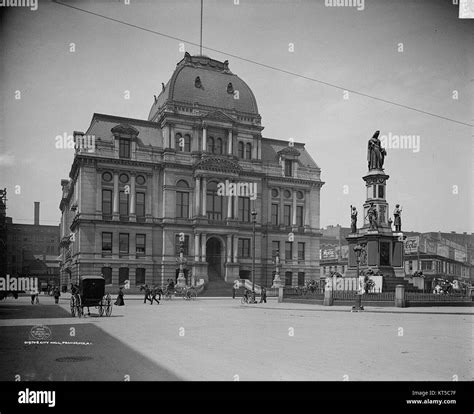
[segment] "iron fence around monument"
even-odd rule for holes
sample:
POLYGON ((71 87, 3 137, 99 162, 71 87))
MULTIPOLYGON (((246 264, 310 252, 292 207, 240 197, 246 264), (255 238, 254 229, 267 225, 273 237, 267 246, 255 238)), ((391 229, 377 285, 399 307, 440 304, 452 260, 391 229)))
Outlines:
POLYGON ((414 292, 405 292, 405 300, 412 302, 468 302, 473 300, 466 294, 462 293, 444 294, 422 293, 414 292))

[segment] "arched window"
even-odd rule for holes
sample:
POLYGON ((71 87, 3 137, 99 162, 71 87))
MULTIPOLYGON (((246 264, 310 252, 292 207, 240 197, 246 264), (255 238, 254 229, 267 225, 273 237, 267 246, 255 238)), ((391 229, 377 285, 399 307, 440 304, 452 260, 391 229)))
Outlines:
POLYGON ((179 188, 176 192, 176 218, 189 218, 189 186, 187 182, 183 180, 179 180, 175 186, 179 188))
POLYGON ((221 138, 217 138, 216 142, 215 151, 216 154, 222 154, 223 146, 222 140, 221 138))
POLYGON ((244 158, 244 143, 240 141, 239 140, 238 147, 238 157, 242 159, 244 158))
POLYGON ((214 139, 213 137, 208 137, 207 140, 207 152, 212 153, 214 153, 215 148, 214 139))
POLYGON ((252 145, 251 143, 247 143, 245 146, 245 159, 251 159, 252 157, 252 145))
POLYGON ((217 182, 209 182, 207 185, 206 204, 207 202, 207 218, 211 220, 222 220, 223 214, 223 197, 217 194, 217 182))
POLYGON ((178 132, 175 136, 175 142, 176 140, 175 146, 176 150, 182 152, 191 152, 191 142, 190 135, 187 134, 183 136, 179 133, 178 132))

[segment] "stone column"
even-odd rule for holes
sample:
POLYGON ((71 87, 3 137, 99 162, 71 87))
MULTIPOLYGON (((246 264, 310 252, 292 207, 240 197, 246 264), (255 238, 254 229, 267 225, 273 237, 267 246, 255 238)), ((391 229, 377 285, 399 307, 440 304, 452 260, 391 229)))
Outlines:
POLYGON ((281 188, 279 188, 280 198, 280 209, 279 220, 279 224, 283 224, 284 222, 284 206, 283 189, 281 188))
POLYGON ((239 202, 239 198, 240 197, 236 196, 234 198, 234 219, 239 220, 238 208, 239 202))
POLYGON ((292 225, 295 226, 296 226, 297 215, 296 214, 297 210, 297 206, 296 191, 293 191, 293 195, 292 212, 292 225))
POLYGON ((231 219, 232 217, 232 199, 234 196, 229 195, 227 198, 227 219, 231 219))
POLYGON ((203 182, 202 199, 202 205, 203 207, 202 212, 204 217, 207 217, 207 178, 205 177, 203 177, 202 184, 203 182))
POLYGON ((147 222, 151 221, 152 217, 152 207, 153 179, 153 175, 148 173, 146 177, 147 181, 147 189, 145 197, 145 214, 146 220, 147 222))
POLYGON ((101 180, 102 173, 101 171, 97 171, 96 180, 96 214, 98 215, 102 214, 101 197, 102 199, 102 187, 101 182, 102 184, 102 178, 101 180))
POLYGON ((202 133, 202 151, 206 151, 207 149, 207 127, 205 126, 203 126, 202 133))
POLYGON ((238 263, 238 237, 235 235, 233 235, 233 261, 234 263, 238 263))
POLYGON ((231 263, 232 259, 232 243, 231 239, 232 237, 229 233, 227 236, 227 260, 226 258, 227 263, 231 263))
POLYGON ((305 202, 304 206, 305 210, 305 220, 304 225, 310 227, 310 191, 306 191, 305 194, 305 202))
POLYGON ((258 151, 257 155, 259 160, 261 159, 262 143, 261 137, 259 137, 257 141, 258 143, 258 151))
POLYGON ((206 238, 206 234, 205 233, 201 233, 201 258, 202 262, 206 262, 206 242, 207 242, 206 238))
POLYGON ((199 235, 200 234, 196 233, 194 239, 194 261, 197 262, 199 261, 199 235))
POLYGON ((195 215, 198 216, 200 215, 200 210, 201 202, 200 204, 201 193, 200 191, 201 181, 200 177, 196 177, 195 180, 195 215))
POLYGON ((232 133, 232 129, 229 129, 228 132, 228 154, 231 155, 232 155, 233 151, 233 144, 232 140, 233 138, 232 133))
POLYGON ((134 216, 135 216, 136 210, 136 192, 135 177, 135 173, 131 174, 130 194, 130 216, 134 216))
POLYGON ((114 180, 113 201, 113 211, 114 219, 118 220, 119 212, 119 186, 118 173, 114 171, 114 180))
POLYGON ((175 141, 174 126, 175 125, 171 124, 169 126, 169 139, 170 141, 169 146, 173 149, 175 149, 175 141))

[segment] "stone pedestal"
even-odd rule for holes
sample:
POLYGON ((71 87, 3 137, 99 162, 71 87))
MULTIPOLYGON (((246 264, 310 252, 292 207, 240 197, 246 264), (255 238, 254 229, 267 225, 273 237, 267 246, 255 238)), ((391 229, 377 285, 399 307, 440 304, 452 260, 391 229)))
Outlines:
POLYGON ((332 306, 333 304, 333 300, 332 289, 326 289, 324 293, 324 297, 323 304, 325 306, 332 306))
POLYGON ((398 307, 406 307, 405 296, 405 289, 404 285, 398 285, 396 286, 395 295, 395 306, 398 307))

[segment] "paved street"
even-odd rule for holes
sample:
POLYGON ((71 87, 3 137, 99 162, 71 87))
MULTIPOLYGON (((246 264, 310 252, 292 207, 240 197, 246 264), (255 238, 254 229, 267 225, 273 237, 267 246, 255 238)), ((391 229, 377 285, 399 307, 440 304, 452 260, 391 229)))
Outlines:
POLYGON ((473 308, 453 307, 395 309, 391 308, 366 308, 366 312, 352 313, 345 307, 328 307, 277 302, 273 297, 266 304, 242 305, 239 299, 210 298, 185 301, 179 298, 152 306, 126 296, 126 307, 114 307, 112 317, 100 317, 91 309, 92 315, 81 319, 70 317, 67 298, 62 296, 59 306, 53 304, 52 298, 42 296, 40 305, 30 305, 27 297, 0 302, 0 349, 2 353, 0 380, 14 380, 16 374, 24 380, 181 380, 245 380, 374 381, 431 381, 472 380, 473 308), (50 341, 74 341, 82 344, 27 344, 32 325, 47 325, 51 331, 50 341))

